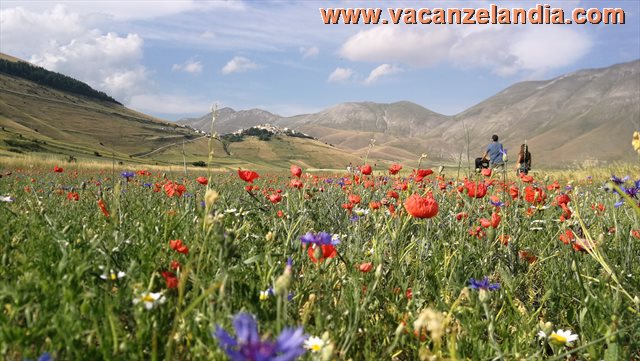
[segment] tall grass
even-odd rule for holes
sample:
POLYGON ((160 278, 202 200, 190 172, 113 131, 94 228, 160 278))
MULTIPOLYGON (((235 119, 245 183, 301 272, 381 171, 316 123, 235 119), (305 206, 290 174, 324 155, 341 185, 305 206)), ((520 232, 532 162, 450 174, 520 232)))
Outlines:
MULTIPOLYGON (((629 205, 614 207, 620 196, 602 189, 610 170, 601 173, 537 176, 535 184, 546 191, 546 202, 534 206, 521 197, 512 200, 501 187, 498 177, 485 198, 471 198, 457 188, 463 184, 454 178, 437 179, 434 175, 419 183, 404 175, 389 178, 376 169, 373 188, 341 176, 303 176, 304 189, 288 188, 290 176, 262 174, 250 196, 236 174, 210 172, 208 187, 195 182, 199 170, 190 169, 190 178, 185 178, 179 166, 170 171, 152 169, 152 175, 137 175, 128 182, 116 170, 81 166, 55 174, 46 161, 25 169, 17 163, 4 164, 3 174, 13 172, 0 180, 0 195, 10 195, 16 201, 0 204, 0 353, 8 360, 34 359, 46 351, 56 360, 120 359, 125 360, 226 360, 212 333, 217 324, 229 330, 233 314, 243 311, 254 314, 263 333, 276 336, 284 327, 302 325, 307 335, 325 337, 325 354, 308 352, 302 359, 403 360, 453 359, 537 359, 626 360, 640 357, 640 304, 640 240, 630 232, 640 229, 640 218, 629 205), (338 256, 314 264, 299 239, 307 231, 325 231, 339 236, 338 256), (436 218, 414 219, 403 210, 401 202, 414 192, 422 194, 430 190, 440 206, 436 218), (579 339, 571 346, 557 346, 537 337, 538 332, 569 328, 579 339), (487 197, 494 195, 507 204, 499 209, 502 219, 497 228, 483 228, 484 235, 469 234, 496 210, 487 197), (568 229, 595 245, 587 252, 578 252, 558 239, 568 229), (162 292, 167 301, 148 310, 132 301, 145 292, 162 292), (561 209, 552 202, 561 191, 571 197, 572 218, 560 222, 561 209), (486 275, 501 288, 491 291, 470 289, 470 278, 481 279, 486 275), (364 215, 357 209, 384 198, 396 207, 393 214, 387 206, 364 215), (168 197, 163 186, 170 180, 187 186, 182 197, 168 197), (285 287, 279 282, 288 256, 293 258, 291 280, 285 287), (351 213, 342 208, 351 193, 363 198, 351 213), (179 239, 190 248, 187 255, 170 248, 170 241, 179 239), (175 272, 179 287, 170 289, 161 272, 175 272), (386 194, 398 184, 407 184, 398 202, 386 194), (123 271, 125 277, 102 280, 103 270, 123 271), (274 205, 265 197, 281 189, 282 201, 274 205), (215 190, 218 195, 202 207, 207 189, 215 190), (110 216, 103 214, 95 202, 103 198, 110 216), (274 296, 260 297, 269 287, 279 290, 274 296), (560 190, 545 188, 559 178, 560 190), (66 199, 69 192, 78 192, 79 201, 66 199), (369 272, 361 272, 361 264, 373 263, 369 272), (469 216, 458 221, 455 216, 463 211, 469 216), (174 260, 182 265, 178 271, 170 267, 174 260), (602 203, 604 212, 591 207, 602 203), (573 189, 564 189, 569 179, 573 189)), ((514 181, 521 194, 528 184, 514 181)))

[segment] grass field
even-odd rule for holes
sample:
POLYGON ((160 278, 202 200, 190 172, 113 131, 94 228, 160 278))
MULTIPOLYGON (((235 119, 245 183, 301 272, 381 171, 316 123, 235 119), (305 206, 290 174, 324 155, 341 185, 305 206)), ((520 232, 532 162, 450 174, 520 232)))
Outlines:
POLYGON ((442 174, 406 169, 393 176, 385 168, 375 166, 370 176, 325 171, 296 175, 259 170, 260 177, 248 184, 234 171, 225 170, 172 167, 73 163, 56 164, 54 160, 4 162, 0 171, 0 262, 0 352, 7 361, 50 356, 53 360, 273 360, 438 360, 461 359, 484 360, 624 360, 640 358, 640 211, 638 207, 640 169, 628 165, 612 170, 536 173, 532 179, 472 174, 466 180, 450 167, 442 174))

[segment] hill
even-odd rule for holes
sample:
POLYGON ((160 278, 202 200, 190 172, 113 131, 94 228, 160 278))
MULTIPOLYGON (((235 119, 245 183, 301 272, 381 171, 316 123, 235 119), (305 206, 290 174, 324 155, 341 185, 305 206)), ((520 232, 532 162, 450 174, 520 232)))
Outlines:
MULTIPOLYGON (((49 79, 67 79, 63 76, 25 63, 19 67, 25 72, 0 72, 0 157, 15 154, 53 154, 67 157, 95 159, 113 158, 125 162, 150 163, 183 163, 183 153, 188 163, 208 160, 208 137, 185 126, 152 117, 129 109, 116 102, 89 93, 81 94, 62 87, 55 87, 46 82, 37 82, 32 79, 31 71, 49 79)), ((357 158, 317 140, 292 137, 286 134, 279 134, 264 142, 253 136, 249 136, 225 149, 225 143, 220 139, 213 140, 216 165, 235 169, 239 165, 289 168, 289 161, 297 161, 309 167, 341 168, 350 162, 357 162, 357 158)), ((3 54, 0 61, 17 62, 22 61, 3 54)), ((71 82, 87 85, 72 78, 71 82)))
POLYGON ((516 84, 457 115, 451 122, 424 135, 431 138, 440 137, 450 144, 457 145, 457 150, 461 150, 464 142, 465 125, 471 135, 470 149, 483 148, 493 133, 499 134, 514 156, 520 144, 526 140, 539 162, 555 165, 569 164, 590 159, 605 162, 634 160, 634 154, 630 150, 629 143, 634 130, 640 129, 640 60, 600 69, 583 70, 545 81, 529 81, 516 84))
MULTIPOLYGON (((238 130, 266 123, 276 123, 282 117, 260 109, 256 109, 237 111, 229 107, 225 107, 218 110, 216 116, 216 120, 214 124, 214 130, 219 134, 223 134, 232 133, 238 130)), ((207 132, 211 132, 211 125, 212 113, 208 113, 201 117, 197 118, 187 118, 176 121, 178 124, 187 125, 199 130, 207 132)))
MULTIPOLYGON (((265 122, 263 117, 267 115, 271 123, 296 129, 342 149, 361 155, 369 151, 370 140, 375 139, 375 146, 370 153, 389 161, 415 159, 426 152, 431 160, 450 161, 469 156, 473 158, 482 154, 492 134, 497 134, 514 159, 520 145, 526 141, 534 154, 535 164, 555 167, 580 164, 586 161, 606 163, 617 161, 633 161, 637 158, 628 145, 632 132, 640 128, 640 60, 604 68, 583 70, 542 81, 529 81, 517 83, 454 116, 441 115, 409 101, 387 104, 364 102, 342 103, 320 112, 289 117, 279 117, 265 111, 255 109, 247 112, 220 112, 218 119, 227 131, 231 131, 265 122), (243 114, 242 122, 237 121, 237 114, 243 114)), ((182 124, 196 124, 185 120, 182 124)))

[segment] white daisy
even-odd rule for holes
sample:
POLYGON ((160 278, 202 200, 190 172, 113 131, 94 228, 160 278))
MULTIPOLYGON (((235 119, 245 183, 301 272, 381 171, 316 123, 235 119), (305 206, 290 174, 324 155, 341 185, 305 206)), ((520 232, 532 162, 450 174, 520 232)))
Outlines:
POLYGON ((316 336, 311 336, 305 340, 304 347, 309 350, 315 353, 316 352, 320 352, 323 348, 325 344, 325 342, 320 338, 316 336))
POLYGON ((143 301, 144 307, 149 311, 157 305, 162 304, 167 300, 161 292, 156 293, 150 292, 143 292, 139 297, 134 299, 132 303, 137 304, 143 301))

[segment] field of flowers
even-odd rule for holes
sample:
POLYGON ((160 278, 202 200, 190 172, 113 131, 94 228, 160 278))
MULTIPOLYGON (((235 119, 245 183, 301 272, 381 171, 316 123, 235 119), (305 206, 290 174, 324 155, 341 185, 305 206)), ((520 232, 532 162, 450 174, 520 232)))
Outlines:
POLYGON ((640 360, 640 173, 570 179, 479 173, 458 179, 456 170, 404 169, 399 165, 379 170, 364 164, 356 174, 309 174, 295 165, 285 174, 241 170, 223 173, 163 173, 157 170, 90 170, 71 165, 60 168, 0 168, 0 355, 7 360, 396 360, 500 359, 507 360, 640 360))

